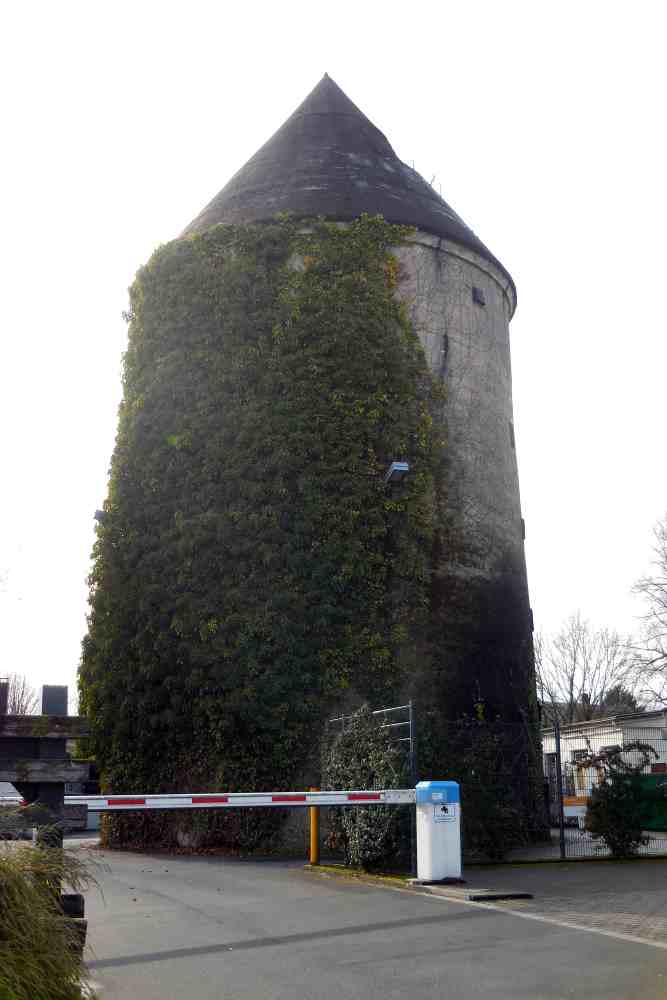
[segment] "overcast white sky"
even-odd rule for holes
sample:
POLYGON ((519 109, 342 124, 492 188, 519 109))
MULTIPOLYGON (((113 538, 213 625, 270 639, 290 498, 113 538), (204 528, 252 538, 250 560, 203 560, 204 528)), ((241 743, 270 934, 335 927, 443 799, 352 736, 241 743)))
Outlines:
POLYGON ((134 273, 158 244, 174 237, 286 118, 327 71, 387 136, 400 156, 441 187, 443 196, 513 273, 520 298, 512 329, 515 415, 532 600, 537 626, 550 631, 577 608, 596 622, 629 631, 640 608, 630 596, 631 583, 649 566, 652 524, 667 510, 667 463, 665 459, 665 242, 667 233, 665 131, 665 6, 662 2, 466 0, 309 3, 77 2, 4 4, 0 17, 0 81, 3 97, 0 202, 2 277, 0 400, 2 447, 0 510, 0 672, 25 672, 33 683, 74 683, 86 611, 86 578, 93 539, 93 512, 103 504, 120 394, 120 361, 127 334, 121 315, 134 273))

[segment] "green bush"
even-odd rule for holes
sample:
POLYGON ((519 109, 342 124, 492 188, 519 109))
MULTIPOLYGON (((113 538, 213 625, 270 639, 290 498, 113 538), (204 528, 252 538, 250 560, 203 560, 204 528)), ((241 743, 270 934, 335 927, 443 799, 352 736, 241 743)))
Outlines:
MULTIPOLYGON (((407 753, 403 745, 391 740, 380 726, 379 717, 373 715, 368 706, 364 706, 346 720, 344 730, 330 734, 323 749, 322 780, 324 789, 363 789, 407 787, 409 783, 407 753)), ((329 810, 329 832, 327 846, 343 850, 346 864, 368 870, 395 868, 409 862, 410 836, 409 810, 392 806, 370 806, 329 810)))
MULTIPOLYGON (((401 679, 400 652, 427 614, 437 494, 444 444, 432 411, 443 404, 404 308, 397 298, 398 264, 390 249, 405 240, 408 230, 363 216, 345 228, 315 220, 307 228, 284 219, 265 226, 224 226, 162 247, 139 273, 131 292, 128 348, 124 362, 124 392, 103 520, 98 526, 90 584, 90 613, 80 672, 81 706, 92 722, 91 746, 107 786, 118 792, 188 789, 266 790, 302 782, 308 763, 319 755, 319 737, 331 705, 352 688, 363 697, 384 697, 401 679), (384 489, 383 472, 395 458, 407 459, 414 471, 397 496, 384 489)), ((254 811, 249 818, 208 817, 204 840, 246 848, 269 841, 280 818, 254 811)), ((107 823, 111 840, 170 843, 176 834, 173 816, 113 817, 107 823)))
POLYGON ((61 849, 43 849, 25 845, 0 845, 0 1000, 80 1000, 87 976, 76 945, 76 940, 63 917, 59 904, 59 888, 62 883, 75 891, 86 889, 93 880, 88 869, 78 858, 61 849))
POLYGON ((525 823, 522 811, 512 803, 511 793, 506 786, 488 783, 473 775, 462 783, 462 834, 464 851, 469 855, 480 855, 488 858, 492 861, 502 861, 512 849, 522 846, 527 842, 525 823))
POLYGON ((527 758, 525 733, 519 731, 519 727, 487 722, 482 718, 464 718, 455 723, 446 724, 442 737, 441 774, 460 783, 463 849, 468 856, 480 856, 495 861, 501 861, 510 850, 526 843, 529 837, 524 810, 516 790, 524 780, 531 763, 527 758))
POLYGON ((643 822, 653 803, 665 800, 661 790, 647 788, 642 782, 641 776, 646 766, 659 755, 651 745, 638 741, 626 745, 622 750, 612 750, 590 755, 587 759, 578 762, 578 767, 596 769, 600 778, 591 790, 584 824, 594 839, 602 840, 616 859, 635 856, 640 846, 647 844, 650 838, 643 830, 643 822), (626 760, 628 753, 634 759, 626 760))

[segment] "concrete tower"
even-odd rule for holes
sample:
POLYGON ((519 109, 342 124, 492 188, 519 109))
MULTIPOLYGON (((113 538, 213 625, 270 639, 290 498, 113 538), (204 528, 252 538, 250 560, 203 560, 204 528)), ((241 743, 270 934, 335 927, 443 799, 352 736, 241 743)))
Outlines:
POLYGON ((440 549, 435 555, 432 600, 433 631, 424 638, 424 654, 437 635, 438 660, 422 683, 442 689, 449 717, 457 717, 482 702, 487 715, 519 723, 535 717, 531 613, 528 598, 512 408, 509 324, 516 305, 516 291, 510 274, 453 210, 416 171, 400 161, 388 141, 326 74, 299 108, 187 227, 182 236, 200 233, 217 224, 268 222, 280 212, 303 218, 322 217, 344 223, 366 213, 415 228, 410 243, 398 249, 403 275, 400 289, 433 372, 446 383, 447 401, 443 412, 448 442, 447 520, 440 549))

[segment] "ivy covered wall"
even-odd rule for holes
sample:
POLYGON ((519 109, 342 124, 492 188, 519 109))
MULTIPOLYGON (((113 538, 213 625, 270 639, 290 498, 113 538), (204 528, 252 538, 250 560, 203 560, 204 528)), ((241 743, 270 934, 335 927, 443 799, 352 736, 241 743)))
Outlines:
MULTIPOLYGON (((322 725, 332 707, 351 693, 379 704, 404 687, 417 638, 428 622, 432 552, 437 549, 444 480, 443 397, 397 295, 398 264, 390 249, 405 241, 409 230, 364 216, 346 227, 314 220, 308 227, 285 218, 265 226, 222 226, 158 249, 131 288, 128 349, 124 361, 124 392, 103 520, 99 526, 90 581, 90 614, 80 673, 82 708, 92 718, 92 747, 113 791, 213 788, 256 790, 292 786, 317 751, 322 725), (412 473, 397 490, 386 487, 383 474, 393 459, 407 459, 412 473)), ((214 818, 205 821, 212 836, 248 845, 271 833, 272 820, 222 824, 214 818)), ((174 820, 155 817, 113 820, 117 837, 169 838, 174 820)))

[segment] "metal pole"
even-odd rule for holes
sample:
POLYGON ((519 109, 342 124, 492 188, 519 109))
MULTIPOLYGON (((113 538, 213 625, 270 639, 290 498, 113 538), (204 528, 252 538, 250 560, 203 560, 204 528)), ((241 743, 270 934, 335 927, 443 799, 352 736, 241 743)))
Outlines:
MULTIPOLYGON (((320 806, 309 806, 310 834, 310 865, 320 865, 320 839, 319 832, 320 818, 319 814, 320 810, 320 806)), ((308 790, 315 792, 321 790, 316 787, 312 787, 308 790)))
MULTIPOLYGON (((411 698, 408 705, 409 713, 409 724, 410 770, 411 782, 414 788, 418 781, 415 714, 413 702, 411 698)), ((416 804, 411 810, 410 814, 411 818, 411 874, 416 877, 417 873, 417 845, 416 822, 416 804)))
POLYGON ((556 778, 558 793, 559 829, 560 859, 565 861, 566 855, 564 810, 563 795, 563 785, 561 756, 560 723, 556 720, 554 729, 556 758, 556 778))

